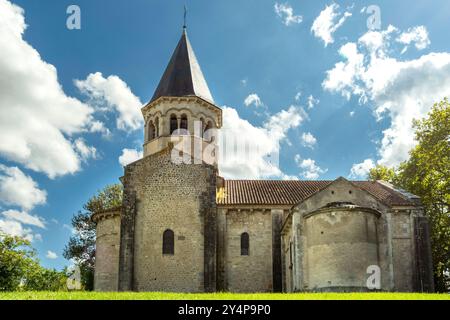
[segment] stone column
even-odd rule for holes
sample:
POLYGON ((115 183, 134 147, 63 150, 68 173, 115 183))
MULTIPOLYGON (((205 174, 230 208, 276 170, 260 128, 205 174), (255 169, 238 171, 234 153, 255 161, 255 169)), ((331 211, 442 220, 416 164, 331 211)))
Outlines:
POLYGON ((134 290, 133 286, 134 268, 134 241, 135 225, 136 203, 136 195, 135 191, 128 190, 126 183, 124 185, 122 214, 121 217, 121 237, 120 246, 119 269, 119 291, 130 291, 134 290))
POLYGON ((282 268, 281 257, 282 253, 281 244, 281 227, 283 212, 283 210, 271 210, 272 218, 272 251, 273 273, 273 292, 282 292, 282 268))
POLYGON ((203 217, 204 225, 204 229, 203 233, 204 237, 204 288, 205 292, 215 292, 217 289, 217 266, 216 262, 217 256, 217 217, 216 194, 216 188, 217 184, 216 179, 216 170, 212 168, 208 168, 209 185, 207 191, 200 196, 200 213, 203 217))
POLYGON ((430 232, 428 218, 424 217, 415 217, 414 222, 415 253, 416 269, 416 276, 415 278, 416 282, 414 287, 415 291, 422 292, 434 292, 434 287, 433 270, 431 249, 430 232))

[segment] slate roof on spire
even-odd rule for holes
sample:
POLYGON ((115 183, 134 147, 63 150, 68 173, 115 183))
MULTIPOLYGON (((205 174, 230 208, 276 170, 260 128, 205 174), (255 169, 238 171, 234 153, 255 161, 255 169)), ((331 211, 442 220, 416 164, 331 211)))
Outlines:
POLYGON ((184 27, 182 35, 167 67, 150 102, 152 102, 162 96, 178 97, 191 96, 197 96, 206 100, 212 103, 215 103, 213 99, 202 72, 188 38, 187 35, 186 30, 184 27))

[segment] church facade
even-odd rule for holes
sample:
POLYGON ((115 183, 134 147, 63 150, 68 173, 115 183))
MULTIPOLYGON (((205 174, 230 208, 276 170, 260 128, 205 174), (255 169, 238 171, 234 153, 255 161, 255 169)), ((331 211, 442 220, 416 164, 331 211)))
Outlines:
POLYGON ((428 223, 418 198, 381 181, 349 181, 343 178, 329 181, 228 180, 221 177, 216 161, 207 161, 186 150, 215 145, 215 136, 207 133, 222 127, 222 110, 215 104, 184 29, 181 38, 150 102, 142 108, 145 125, 144 154, 143 158, 126 166, 121 180, 124 190, 122 206, 94 214, 92 218, 97 224, 95 287, 96 291, 249 292, 341 291, 433 291, 432 264, 428 223), (186 148, 181 150, 176 146, 181 144, 186 148))

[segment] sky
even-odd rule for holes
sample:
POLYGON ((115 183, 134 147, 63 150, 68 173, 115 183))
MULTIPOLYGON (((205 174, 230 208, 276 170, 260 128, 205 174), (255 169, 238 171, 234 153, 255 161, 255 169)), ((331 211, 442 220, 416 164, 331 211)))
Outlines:
POLYGON ((219 164, 220 174, 226 178, 331 180, 341 176, 356 180, 365 179, 369 169, 378 164, 394 166, 407 159, 409 151, 415 144, 411 120, 424 117, 434 103, 450 94, 450 44, 447 37, 450 24, 450 4, 447 0, 419 1, 362 1, 182 0, 145 0, 123 1, 89 0, 42 0, 38 1, 0 0, 0 231, 22 236, 32 241, 44 266, 60 269, 71 263, 62 257, 64 247, 72 233, 71 218, 93 194, 108 184, 118 183, 124 165, 142 157, 143 121, 140 109, 151 97, 181 35, 183 20, 183 6, 187 6, 187 32, 216 104, 223 109, 224 132, 247 141, 264 141, 264 147, 247 159, 237 156, 219 164), (265 155, 275 153, 279 155, 279 167, 274 167, 265 161, 265 155))

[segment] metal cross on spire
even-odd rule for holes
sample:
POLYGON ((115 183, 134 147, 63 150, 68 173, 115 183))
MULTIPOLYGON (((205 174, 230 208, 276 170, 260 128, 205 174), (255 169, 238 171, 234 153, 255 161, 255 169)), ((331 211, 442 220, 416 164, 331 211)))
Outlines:
POLYGON ((187 26, 186 26, 187 10, 187 8, 185 4, 184 7, 184 20, 183 29, 186 29, 187 26))

